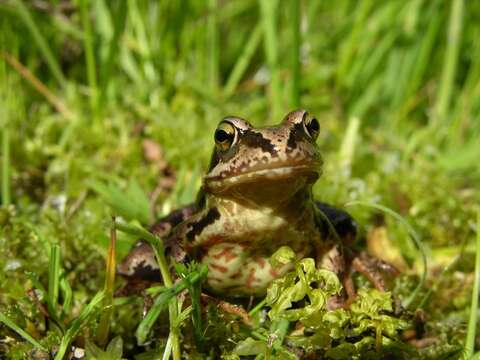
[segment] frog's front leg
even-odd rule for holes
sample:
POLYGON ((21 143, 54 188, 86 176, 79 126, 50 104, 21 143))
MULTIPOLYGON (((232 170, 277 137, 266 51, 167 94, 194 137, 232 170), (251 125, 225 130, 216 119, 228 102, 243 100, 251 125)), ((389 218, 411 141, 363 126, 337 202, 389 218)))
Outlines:
POLYGON ((386 289, 385 280, 380 272, 385 272, 391 275, 398 275, 398 271, 391 265, 364 252, 356 253, 351 250, 348 246, 353 244, 357 234, 357 225, 353 218, 347 213, 324 203, 317 202, 316 205, 320 213, 323 237, 327 241, 325 246, 321 251, 321 259, 320 266, 326 268, 335 272, 342 281, 346 295, 351 300, 355 295, 355 291, 351 277, 354 270, 366 277, 378 290, 385 291, 386 289))

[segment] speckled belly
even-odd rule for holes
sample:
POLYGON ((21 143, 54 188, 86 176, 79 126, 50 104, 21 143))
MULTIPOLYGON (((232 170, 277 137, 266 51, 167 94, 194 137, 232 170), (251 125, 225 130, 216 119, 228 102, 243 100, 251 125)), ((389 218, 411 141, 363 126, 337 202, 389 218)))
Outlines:
POLYGON ((202 262, 208 266, 209 270, 207 281, 208 288, 214 292, 226 296, 248 296, 252 295, 256 296, 264 295, 269 284, 276 278, 286 273, 292 267, 287 265, 277 268, 273 268, 270 263, 268 258, 263 256, 257 256, 247 251, 247 244, 224 243, 213 245, 202 259, 202 262))

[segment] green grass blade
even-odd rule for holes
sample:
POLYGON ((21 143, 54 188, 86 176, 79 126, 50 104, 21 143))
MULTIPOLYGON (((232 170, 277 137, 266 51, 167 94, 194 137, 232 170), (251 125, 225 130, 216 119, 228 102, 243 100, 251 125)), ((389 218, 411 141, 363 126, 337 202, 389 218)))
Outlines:
MULTIPOLYGON (((206 277, 208 270, 207 266, 202 266, 199 271, 194 271, 173 286, 170 287, 162 292, 156 299, 153 305, 137 329, 136 334, 137 339, 140 344, 144 343, 147 339, 148 335, 161 312, 166 309, 167 305, 171 305, 176 296, 186 289, 201 282, 206 277)), ((178 324, 178 322, 174 322, 174 324, 178 324)))
POLYGON ((82 25, 84 33, 84 46, 86 65, 88 83, 90 90, 90 101, 92 114, 96 115, 97 111, 98 91, 97 82, 96 63, 94 53, 94 39, 92 33, 92 29, 90 19, 89 8, 90 0, 80 0, 80 10, 82 25))
POLYGON ((219 73, 219 59, 218 36, 217 23, 216 8, 218 7, 217 0, 208 0, 208 8, 210 13, 208 17, 207 29, 206 34, 207 38, 208 54, 207 68, 208 80, 211 90, 215 91, 218 87, 219 73))
POLYGON ((453 0, 451 3, 451 7, 447 43, 440 87, 437 100, 436 109, 437 120, 444 121, 448 113, 453 91, 460 47, 462 27, 463 25, 463 16, 464 0, 453 0))
MULTIPOLYGON (((9 79, 7 75, 6 64, 4 59, 0 57, 0 80, 2 81, 2 85, 0 89, 0 94, 2 99, 0 113, 0 125, 2 129, 2 137, 1 141, 2 150, 0 154, 1 158, 1 192, 0 194, 3 206, 7 206, 11 203, 10 184, 10 175, 11 171, 10 156, 10 127, 9 123, 10 111, 10 102, 9 79)), ((4 44, 5 37, 6 35, 2 32, 0 39, 4 44)), ((2 53, 5 47, 2 44, 2 53)))
POLYGON ((104 348, 107 343, 111 320, 113 313, 113 305, 114 287, 116 268, 116 236, 115 217, 112 220, 112 226, 106 266, 106 271, 104 288, 105 298, 103 305, 104 309, 101 315, 97 332, 97 343, 104 348))
POLYGON ((114 63, 115 59, 119 56, 119 49, 120 35, 124 32, 126 24, 127 11, 127 1, 121 1, 115 6, 119 9, 112 8, 113 19, 114 27, 114 31, 113 36, 108 46, 108 52, 106 58, 105 64, 103 64, 102 68, 101 87, 101 91, 99 99, 99 104, 102 105, 105 100, 105 97, 107 93, 107 87, 110 82, 113 71, 114 63))
POLYGON ((261 15, 261 20, 263 24, 265 54, 267 63, 270 73, 270 90, 271 114, 274 119, 279 119, 282 111, 282 97, 278 58, 277 20, 278 0, 259 0, 261 15))
POLYGON ((289 32, 291 40, 291 46, 289 47, 290 59, 290 74, 291 78, 290 91, 290 98, 292 109, 300 108, 300 83, 301 79, 300 75, 301 71, 300 60, 301 36, 300 30, 301 10, 301 2, 297 0, 289 0, 288 6, 289 12, 289 32))
POLYGON ((361 201, 353 201, 344 205, 347 206, 354 206, 358 205, 368 207, 379 210, 391 216, 401 223, 408 233, 420 251, 422 257, 423 269, 420 281, 418 285, 406 300, 404 301, 403 306, 407 309, 412 304, 423 287, 426 279, 428 268, 428 264, 426 252, 425 248, 418 234, 413 228, 401 215, 390 209, 382 205, 378 204, 361 201))
POLYGON ((54 359, 59 360, 63 359, 68 349, 70 344, 74 339, 78 333, 81 327, 89 318, 93 314, 95 309, 103 300, 106 294, 102 291, 97 293, 87 306, 80 312, 79 316, 75 319, 67 330, 61 341, 58 351, 54 359))
MULTIPOLYGON (((172 288, 173 284, 165 254, 165 250, 162 240, 153 235, 148 231, 137 225, 130 225, 118 223, 117 228, 122 231, 142 238, 148 241, 154 250, 155 254, 160 270, 164 284, 168 288, 172 288)), ((169 309, 170 334, 172 342, 172 351, 174 360, 180 360, 180 349, 178 331, 177 327, 174 325, 177 321, 178 311, 176 298, 172 298, 168 304, 169 309)), ((163 309, 164 302, 160 302, 162 303, 152 310, 152 315, 144 320, 146 322, 142 327, 143 321, 142 322, 137 330, 137 338, 139 342, 144 341, 148 335, 148 334, 156 319, 163 309)), ((165 296, 165 294, 171 294, 170 289, 159 296, 165 296)))
POLYGON ((38 342, 29 334, 12 321, 2 313, 0 311, 0 322, 4 324, 10 328, 17 333, 34 346, 39 349, 43 351, 48 351, 45 347, 38 342))
MULTIPOLYGON (((4 125, 2 132, 2 151, 1 155, 2 159, 2 190, 1 194, 3 206, 7 206, 11 203, 10 188, 10 133, 8 125, 4 125)), ((7 115, 5 110, 2 110, 3 115, 2 117, 7 115)), ((3 120, 6 121, 6 119, 3 120)))
POLYGON ((234 93, 235 89, 243 76, 254 54, 258 47, 263 35, 262 28, 258 23, 252 32, 242 53, 236 62, 229 76, 224 89, 224 94, 225 98, 230 97, 234 93))
POLYGON ((472 298, 470 308, 470 313, 468 325, 467 335, 465 345, 466 352, 465 353, 465 358, 467 359, 473 355, 475 348, 475 341, 477 322, 478 302, 480 294, 480 210, 477 214, 476 244, 475 271, 474 282, 472 292, 472 298))
POLYGON ((370 10, 374 3, 372 0, 363 0, 365 1, 355 3, 357 7, 354 11, 355 15, 355 21, 347 39, 344 41, 340 50, 339 63, 337 69, 337 85, 344 85, 347 81, 347 76, 352 62, 354 58, 355 52, 360 43, 359 38, 361 33, 364 29, 370 10))
POLYGON ((50 48, 47 41, 43 35, 41 30, 36 24, 33 18, 28 9, 22 0, 13 0, 13 4, 14 3, 22 20, 25 24, 33 37, 36 44, 43 56, 49 68, 53 75, 61 86, 65 88, 66 80, 57 61, 50 48))
POLYGON ((60 245, 54 244, 51 248, 50 256, 49 260, 48 283, 48 307, 50 314, 53 318, 57 318, 57 310, 56 308, 58 303, 59 289, 61 271, 60 264, 60 260, 61 256, 60 251, 60 245))
POLYGON ((64 275, 63 275, 60 281, 60 290, 62 294, 63 301, 62 305, 61 320, 63 320, 70 312, 72 308, 73 294, 72 288, 71 287, 68 281, 65 277, 64 275))

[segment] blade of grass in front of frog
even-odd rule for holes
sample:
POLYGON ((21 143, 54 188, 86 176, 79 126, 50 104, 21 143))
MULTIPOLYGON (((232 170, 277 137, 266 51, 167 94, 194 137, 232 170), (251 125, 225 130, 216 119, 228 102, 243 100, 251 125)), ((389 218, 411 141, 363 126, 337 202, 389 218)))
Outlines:
POLYGON ((70 312, 72 307, 73 293, 72 289, 70 285, 70 284, 66 278, 64 273, 63 273, 60 280, 60 292, 61 290, 63 300, 61 314, 59 319, 63 322, 65 318, 70 312))
POLYGON ((232 71, 230 73, 223 91, 224 93, 224 97, 227 98, 231 96, 234 92, 239 83, 248 67, 259 45, 262 38, 263 33, 263 29, 261 24, 256 24, 251 34, 243 51, 236 61, 232 71))
POLYGON ((43 351, 48 351, 45 347, 35 340, 30 334, 25 331, 1 312, 0 313, 0 322, 2 323, 14 331, 21 336, 35 347, 43 351))
POLYGON ((44 58, 51 72, 61 86, 64 88, 67 82, 56 59, 53 54, 42 32, 36 24, 34 20, 32 15, 22 0, 13 0, 16 10, 24 23, 30 32, 36 44, 44 58))
POLYGON ((476 333, 477 321, 478 301, 480 294, 480 210, 477 214, 476 245, 475 270, 474 282, 472 292, 472 298, 470 308, 470 313, 468 325, 467 335, 465 343, 465 359, 467 359, 473 355, 475 347, 475 337, 476 333))
POLYGON ((62 338, 58 351, 54 359, 59 360, 63 359, 69 346, 74 339, 78 333, 82 325, 86 323, 90 316, 94 314, 94 311, 98 305, 102 302, 105 296, 105 292, 102 290, 96 294, 93 298, 83 309, 75 320, 71 324, 67 330, 62 338))
POLYGON ((51 317, 56 323, 60 324, 57 314, 57 309, 59 294, 59 288, 61 272, 60 262, 61 260, 60 246, 57 244, 52 244, 50 251, 48 273, 48 281, 47 304, 48 309, 51 317))
MULTIPOLYGON (((195 343, 197 347, 201 352, 204 347, 203 335, 204 331, 202 323, 201 298, 201 289, 202 281, 197 281, 193 282, 187 281, 188 289, 190 295, 192 306, 191 304, 192 321, 195 343)), ((197 278, 193 275, 197 272, 202 280, 208 272, 208 267, 204 264, 199 264, 195 262, 191 262, 188 267, 183 264, 175 264, 175 270, 185 279, 191 278, 195 280, 197 278)))
POLYGON ((171 329, 177 329, 179 321, 178 318, 178 307, 176 299, 176 296, 186 289, 199 283, 206 277, 208 270, 207 266, 202 266, 199 271, 193 271, 180 281, 174 285, 162 291, 159 296, 155 299, 154 303, 138 327, 136 333, 137 340, 141 345, 145 342, 156 320, 162 311, 169 305, 169 311, 173 307, 172 302, 175 301, 176 311, 175 316, 170 318, 171 329))
MULTIPOLYGON (((137 226, 118 223, 117 228, 122 231, 138 236, 148 241, 154 250, 156 257, 164 283, 168 290, 163 293, 157 298, 156 305, 154 304, 137 329, 136 335, 138 343, 143 343, 146 339, 151 328, 159 315, 163 309, 165 302, 164 298, 168 298, 172 291, 173 282, 170 274, 162 240, 158 238, 145 229, 138 225, 137 226)), ((170 335, 172 339, 173 360, 179 360, 181 358, 179 341, 178 330, 174 325, 178 316, 177 301, 174 292, 171 301, 168 302, 169 311, 170 335)))
POLYGON ((404 301, 403 306, 407 309, 411 305, 423 287, 427 276, 428 265, 426 251, 422 242, 418 234, 408 222, 400 215, 396 212, 385 206, 378 204, 361 201, 352 201, 345 204, 346 207, 350 206, 354 206, 358 205, 373 208, 382 211, 387 214, 391 216, 401 223, 407 231, 419 250, 422 257, 423 269, 420 281, 416 288, 413 291, 408 298, 404 301))
POLYGON ((114 308, 113 305, 114 287, 116 264, 116 236, 115 217, 112 217, 112 226, 110 234, 110 238, 106 268, 105 281, 104 285, 105 299, 103 303, 103 310, 99 322, 96 338, 97 342, 102 348, 106 346, 108 338, 109 330, 114 308))

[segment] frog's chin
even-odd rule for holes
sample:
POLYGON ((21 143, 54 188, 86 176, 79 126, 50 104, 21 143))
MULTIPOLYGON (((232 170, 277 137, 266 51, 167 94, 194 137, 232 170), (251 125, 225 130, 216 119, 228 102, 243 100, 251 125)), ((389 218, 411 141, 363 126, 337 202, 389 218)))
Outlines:
POLYGON ((204 187, 206 191, 218 195, 240 195, 243 197, 274 197, 283 198, 297 192, 303 187, 313 184, 321 175, 321 171, 318 167, 309 165, 295 165, 274 168, 262 169, 241 173, 223 179, 207 178, 204 179, 204 187))

